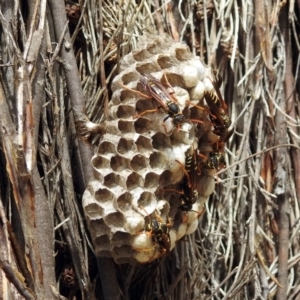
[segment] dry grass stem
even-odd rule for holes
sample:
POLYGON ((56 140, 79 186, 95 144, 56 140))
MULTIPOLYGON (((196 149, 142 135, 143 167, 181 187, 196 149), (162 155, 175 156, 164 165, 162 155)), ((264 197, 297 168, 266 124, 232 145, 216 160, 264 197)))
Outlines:
POLYGON ((300 291, 299 263, 300 195, 299 69, 300 61, 299 23, 300 7, 298 2, 274 1, 217 1, 209 0, 187 1, 134 0, 112 1, 80 0, 77 4, 70 1, 0 1, 0 170, 0 237, 1 241, 0 266, 3 271, 0 276, 2 296, 29 299, 57 299, 58 294, 70 299, 224 299, 299 299, 300 291), (116 266, 109 260, 96 258, 85 223, 80 201, 87 182, 94 175, 90 161, 95 149, 87 142, 77 139, 75 123, 87 117, 93 122, 101 123, 107 115, 112 79, 118 74, 121 58, 136 48, 139 38, 145 32, 169 33, 174 39, 188 44, 194 54, 201 56, 206 63, 216 68, 224 80, 220 90, 226 101, 234 132, 226 146, 227 167, 218 171, 215 191, 206 204, 206 211, 195 234, 181 241, 170 255, 150 264, 138 266, 116 266), (66 4, 70 8, 66 16, 66 4))

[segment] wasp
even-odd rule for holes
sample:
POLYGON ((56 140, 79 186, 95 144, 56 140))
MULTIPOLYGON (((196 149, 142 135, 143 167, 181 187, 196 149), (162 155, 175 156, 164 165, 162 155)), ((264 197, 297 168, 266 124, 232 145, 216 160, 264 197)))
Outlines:
POLYGON ((229 131, 228 130, 232 123, 230 118, 227 113, 227 106, 221 94, 219 89, 223 80, 219 76, 215 74, 215 78, 212 82, 214 86, 216 94, 209 92, 205 92, 204 95, 206 101, 211 111, 210 118, 214 125, 213 133, 219 136, 219 140, 214 147, 214 151, 210 152, 208 160, 204 166, 208 169, 217 169, 221 166, 226 166, 225 160, 224 151, 225 144, 233 133, 233 129, 229 131))
POLYGON ((200 173, 197 157, 198 157, 197 150, 194 150, 193 153, 186 154, 185 165, 183 165, 180 161, 176 160, 181 166, 185 175, 180 185, 180 190, 174 189, 162 189, 165 191, 173 191, 180 194, 181 205, 177 208, 182 211, 187 212, 191 211, 197 213, 199 217, 204 211, 200 212, 193 210, 193 206, 198 199, 199 193, 199 177, 200 173))
POLYGON ((231 124, 231 121, 228 115, 227 115, 225 107, 227 108, 226 104, 225 104, 224 100, 222 100, 214 94, 210 92, 205 92, 204 96, 207 103, 210 109, 210 110, 213 115, 210 115, 211 120, 214 125, 214 128, 213 132, 220 137, 219 139, 219 143, 225 143, 230 137, 233 132, 233 130, 229 131, 228 130, 231 124), (220 104, 223 103, 224 101, 224 104, 220 104))
POLYGON ((177 99, 171 95, 167 89, 162 85, 160 81, 150 74, 146 74, 140 78, 140 82, 144 89, 158 102, 160 106, 155 110, 147 110, 138 115, 140 116, 146 113, 157 111, 162 107, 167 115, 164 119, 163 124, 168 118, 172 118, 174 126, 178 128, 184 123, 188 121, 180 109, 177 103, 177 99))
MULTIPOLYGON (((171 94, 175 92, 171 92, 156 78, 150 74, 142 75, 139 81, 143 88, 147 93, 149 95, 146 95, 137 91, 132 90, 125 86, 120 84, 121 86, 138 94, 147 99, 155 99, 159 105, 156 109, 150 109, 143 112, 134 117, 139 117, 145 114, 158 111, 162 108, 167 115, 163 120, 163 125, 166 131, 165 122, 171 117, 173 124, 178 130, 184 122, 190 122, 203 123, 202 121, 193 119, 187 119, 183 114, 178 104, 178 100, 171 94)), ((172 88, 167 79, 165 75, 164 75, 167 83, 170 88, 172 88)))
POLYGON ((211 113, 210 118, 214 125, 214 129, 213 132, 220 137, 219 143, 225 143, 230 137, 233 131, 228 132, 229 127, 230 127, 232 122, 227 113, 227 106, 225 101, 222 96, 220 91, 220 87, 222 83, 222 77, 215 72, 217 71, 213 71, 214 77, 216 77, 212 81, 213 86, 217 95, 211 92, 206 91, 204 94, 205 99, 210 109, 211 113))
POLYGON ((151 219, 150 222, 145 225, 145 230, 149 232, 152 236, 153 241, 158 244, 160 245, 163 250, 162 253, 165 254, 169 254, 170 252, 170 245, 171 247, 169 230, 171 226, 171 222, 167 223, 163 223, 163 221, 162 220, 158 221, 157 219, 151 219))
POLYGON ((209 157, 205 164, 205 167, 208 169, 219 169, 220 166, 222 166, 226 167, 225 157, 223 153, 219 151, 212 151, 211 153, 210 151, 209 157))
POLYGON ((183 203, 178 208, 183 211, 192 211, 192 207, 195 202, 196 202, 198 195, 198 190, 194 188, 190 187, 184 182, 181 187, 182 187, 182 190, 181 199, 183 203))
POLYGON ((150 221, 145 223, 145 227, 144 228, 146 232, 149 232, 152 237, 152 239, 154 243, 159 245, 162 250, 161 253, 163 255, 170 253, 170 250, 171 244, 169 231, 173 224, 168 217, 167 222, 168 223, 164 223, 160 216, 155 213, 156 217, 157 218, 150 218, 150 217, 147 212, 142 206, 141 208, 146 212, 148 220, 150 221))
POLYGON ((181 197, 180 197, 183 203, 178 207, 180 210, 185 211, 192 211, 192 207, 195 202, 197 201, 198 197, 198 186, 199 172, 198 168, 196 151, 194 151, 193 154, 187 154, 186 156, 185 171, 186 175, 183 179, 181 186, 182 190, 181 197))

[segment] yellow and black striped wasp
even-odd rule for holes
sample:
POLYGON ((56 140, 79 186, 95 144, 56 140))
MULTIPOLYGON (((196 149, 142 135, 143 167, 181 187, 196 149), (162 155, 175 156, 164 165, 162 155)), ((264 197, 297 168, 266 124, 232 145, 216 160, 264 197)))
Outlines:
POLYGON ((205 164, 205 167, 208 169, 218 169, 221 167, 226 167, 226 163, 224 153, 220 151, 220 149, 217 151, 211 151, 209 154, 209 156, 205 164))
POLYGON ((169 254, 170 252, 170 236, 169 231, 171 224, 172 223, 165 223, 161 220, 154 219, 154 218, 150 220, 150 222, 145 225, 145 230, 151 234, 152 238, 155 243, 159 244, 162 250, 162 254, 169 254))
POLYGON ((181 193, 181 199, 182 203, 178 208, 183 211, 193 211, 192 208, 193 208, 193 204, 197 201, 199 192, 198 193, 199 174, 200 172, 198 168, 197 156, 197 152, 195 149, 191 155, 190 153, 186 155, 185 170, 185 174, 186 174, 183 179, 181 185, 182 192, 181 193))
POLYGON ((205 92, 204 96, 207 103, 209 107, 211 112, 210 117, 211 121, 213 124, 214 128, 213 132, 220 137, 219 139, 219 143, 225 143, 230 137, 233 132, 233 130, 229 131, 228 130, 231 124, 231 120, 226 112, 227 106, 225 102, 222 98, 217 97, 214 93, 209 92, 205 92))
POLYGON ((163 222, 162 218, 155 212, 155 217, 150 217, 147 212, 143 207, 141 207, 145 212, 147 215, 148 221, 145 222, 145 225, 144 230, 150 234, 155 245, 159 245, 161 251, 161 255, 164 255, 170 253, 170 250, 171 244, 169 231, 173 224, 169 217, 167 219, 167 223, 163 222))

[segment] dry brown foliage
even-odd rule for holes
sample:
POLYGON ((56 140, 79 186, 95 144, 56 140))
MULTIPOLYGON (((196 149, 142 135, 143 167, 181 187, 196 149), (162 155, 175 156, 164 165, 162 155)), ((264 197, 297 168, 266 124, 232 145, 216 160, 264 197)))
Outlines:
POLYGON ((300 3, 296 1, 212 1, 208 0, 190 1, 129 0, 113 1, 86 0, 75 3, 58 0, 38 1, 0 0, 0 173, 0 233, 1 299, 86 299, 300 299, 299 228, 300 163, 299 130, 299 29, 300 3), (215 67, 223 78, 222 93, 227 102, 235 132, 226 147, 227 168, 220 171, 216 191, 207 203, 206 212, 196 233, 180 243, 169 256, 151 264, 140 266, 116 266, 108 259, 98 258, 98 269, 80 206, 80 196, 93 172, 89 163, 93 150, 89 144, 76 138, 74 115, 78 118, 85 118, 84 113, 94 122, 101 122, 105 117, 110 96, 110 83, 117 73, 120 59, 135 47, 139 38, 146 31, 168 32, 175 40, 187 43, 193 52, 215 67))

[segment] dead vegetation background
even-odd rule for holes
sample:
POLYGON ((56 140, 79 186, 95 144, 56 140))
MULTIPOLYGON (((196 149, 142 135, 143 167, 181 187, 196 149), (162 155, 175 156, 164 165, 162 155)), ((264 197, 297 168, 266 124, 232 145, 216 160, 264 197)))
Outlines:
POLYGON ((300 163, 299 140, 299 1, 244 0, 214 1, 207 0, 191 1, 146 1, 142 0, 104 1, 88 0, 75 3, 58 0, 22 1, 0 1, 0 142, 0 246, 0 281, 1 299, 269 299, 300 299, 299 228, 300 163), (109 259, 95 258, 79 202, 88 180, 92 175, 90 160, 93 150, 89 144, 77 139, 73 111, 80 118, 84 118, 84 112, 92 122, 102 122, 110 96, 110 84, 117 72, 120 59, 135 47, 139 38, 145 31, 168 32, 174 39, 188 44, 194 54, 200 55, 206 63, 216 67, 223 78, 222 92, 227 102, 235 130, 226 148, 228 167, 219 172, 219 182, 214 194, 207 203, 206 212, 196 233, 178 244, 173 252, 159 261, 143 266, 116 265, 109 259))

